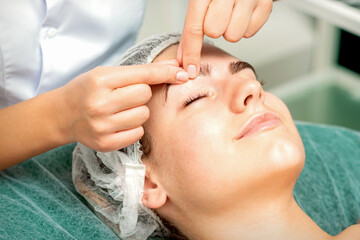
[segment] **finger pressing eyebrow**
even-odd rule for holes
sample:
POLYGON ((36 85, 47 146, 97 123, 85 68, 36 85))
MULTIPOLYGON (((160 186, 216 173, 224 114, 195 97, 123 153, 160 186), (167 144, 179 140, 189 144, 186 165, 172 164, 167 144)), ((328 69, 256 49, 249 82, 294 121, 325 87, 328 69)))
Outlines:
POLYGON ((244 61, 239 60, 237 61, 231 62, 229 65, 229 71, 231 74, 235 74, 243 70, 244 69, 248 68, 252 70, 255 74, 255 76, 257 76, 254 68, 252 65, 244 61))
MULTIPOLYGON (((209 64, 205 63, 204 63, 200 65, 200 70, 199 75, 206 76, 210 76, 211 74, 211 66, 209 64)), ((169 88, 170 88, 171 84, 167 83, 167 85, 166 83, 163 89, 165 98, 164 104, 167 101, 169 88)), ((196 79, 195 77, 194 81, 196 79)))

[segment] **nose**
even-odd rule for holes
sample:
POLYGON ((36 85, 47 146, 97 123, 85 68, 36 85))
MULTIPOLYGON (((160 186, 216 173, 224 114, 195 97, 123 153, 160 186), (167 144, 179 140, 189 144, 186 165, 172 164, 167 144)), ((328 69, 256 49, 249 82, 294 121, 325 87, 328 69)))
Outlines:
POLYGON ((240 113, 244 112, 247 108, 255 108, 262 105, 260 105, 263 101, 263 90, 261 85, 258 81, 251 79, 241 79, 240 81, 238 80, 236 84, 236 85, 231 86, 233 87, 232 96, 230 102, 230 110, 235 113, 240 113))

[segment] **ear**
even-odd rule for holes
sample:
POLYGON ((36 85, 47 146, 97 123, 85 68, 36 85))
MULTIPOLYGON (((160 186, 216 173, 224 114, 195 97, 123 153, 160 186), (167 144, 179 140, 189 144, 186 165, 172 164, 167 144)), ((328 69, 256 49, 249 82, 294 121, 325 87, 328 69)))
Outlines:
POLYGON ((165 190, 162 186, 157 180, 156 176, 154 173, 150 174, 151 172, 151 166, 148 165, 150 164, 146 164, 146 173, 144 185, 144 191, 142 199, 142 204, 147 207, 152 209, 156 209, 162 207, 166 202, 167 198, 167 194, 165 190))

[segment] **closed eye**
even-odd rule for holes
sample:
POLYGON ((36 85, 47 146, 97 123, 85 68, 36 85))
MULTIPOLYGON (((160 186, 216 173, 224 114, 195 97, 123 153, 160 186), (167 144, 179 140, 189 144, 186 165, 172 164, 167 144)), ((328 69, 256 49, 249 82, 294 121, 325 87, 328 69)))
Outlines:
POLYGON ((209 96, 209 93, 207 92, 203 93, 200 93, 196 95, 191 97, 185 101, 183 105, 185 106, 183 107, 186 107, 195 102, 196 101, 209 96))

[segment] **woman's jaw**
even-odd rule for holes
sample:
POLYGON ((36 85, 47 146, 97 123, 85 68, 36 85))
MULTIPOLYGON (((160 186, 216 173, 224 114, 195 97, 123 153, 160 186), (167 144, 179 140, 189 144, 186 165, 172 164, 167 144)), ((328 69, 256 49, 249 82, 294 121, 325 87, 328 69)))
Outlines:
MULTIPOLYGON (((258 220, 262 217, 269 216, 288 207, 293 208, 294 201, 292 193, 296 181, 303 167, 305 156, 302 142, 289 112, 284 103, 274 95, 264 91, 251 68, 245 67, 232 72, 231 64, 239 60, 212 46, 204 45, 201 62, 206 68, 199 77, 184 84, 171 86, 159 85, 152 87, 153 96, 148 105, 151 114, 148 122, 144 125, 146 134, 151 137, 151 152, 142 160, 147 167, 147 174, 144 192, 143 205, 156 209, 157 213, 171 222, 190 235, 198 233, 197 240, 202 238, 200 228, 211 232, 208 227, 220 226, 228 221, 239 224, 258 220)), ((177 45, 173 45, 161 53, 154 61, 158 61, 176 58, 177 45)))

